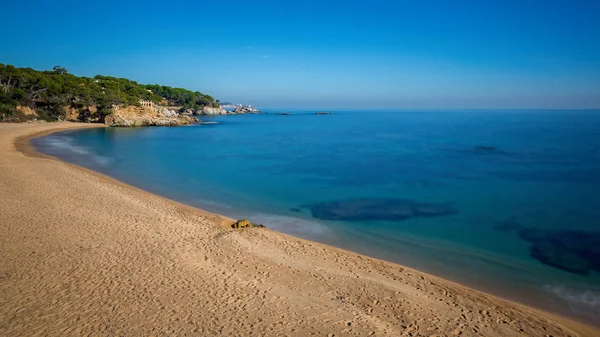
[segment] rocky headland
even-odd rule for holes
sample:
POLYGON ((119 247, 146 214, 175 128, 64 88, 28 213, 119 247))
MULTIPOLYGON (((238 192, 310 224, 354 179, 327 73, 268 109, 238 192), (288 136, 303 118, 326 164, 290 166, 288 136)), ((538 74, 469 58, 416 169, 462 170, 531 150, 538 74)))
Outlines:
MULTIPOLYGON (((27 68, 20 68, 10 65, 0 64, 0 122, 73 121, 91 123, 104 123, 111 126, 167 126, 189 124, 198 120, 191 115, 210 115, 227 114, 228 112, 220 108, 219 101, 209 95, 196 91, 155 84, 141 84, 128 79, 101 75, 90 77, 82 77, 71 74, 64 67, 56 66, 51 70, 43 71, 27 68)), ((235 113, 245 113, 246 109, 241 109, 235 113)))
MULTIPOLYGON (((200 122, 196 116, 211 116, 245 114, 256 114, 260 112, 258 109, 247 107, 238 107, 232 111, 228 111, 224 109, 206 106, 196 110, 189 109, 185 109, 175 106, 167 107, 147 102, 142 100, 139 105, 119 106, 114 106, 110 109, 108 114, 104 113, 95 105, 89 105, 77 107, 72 105, 68 105, 61 108, 60 120, 75 122, 102 123, 114 127, 170 126, 177 126, 200 122)), ((27 106, 17 106, 16 110, 20 115, 25 116, 27 121, 42 121, 43 119, 35 109, 27 106)))
POLYGON ((173 110, 160 106, 130 106, 126 107, 114 107, 112 113, 105 117, 104 123, 109 126, 127 127, 144 126, 174 126, 192 124, 190 123, 198 122, 198 119, 192 116, 185 114, 180 114, 173 110))
POLYGON ((200 122, 195 116, 209 116, 234 114, 259 113, 259 110, 251 106, 224 104, 229 108, 236 108, 232 111, 225 110, 212 96, 195 91, 156 84, 141 84, 128 79, 101 75, 90 77, 82 77, 71 74, 64 68, 56 66, 51 70, 43 71, 26 68, 18 68, 11 65, 0 64, 0 122, 20 123, 25 122, 44 122, 67 121, 91 123, 103 123, 109 126, 129 127, 146 126, 174 126, 200 122))
MULTIPOLYGON (((173 107, 169 108, 144 102, 139 106, 117 107, 113 107, 113 112, 105 117, 104 123, 109 126, 119 126, 123 127, 142 126, 176 126, 199 122, 198 118, 193 116, 210 116, 225 115, 244 114, 248 113, 255 114, 261 112, 257 109, 249 107, 238 107, 232 111, 228 111, 222 108, 206 106, 196 110, 188 109, 181 109, 177 107, 173 107)), ((81 121, 81 118, 74 119, 81 121)))

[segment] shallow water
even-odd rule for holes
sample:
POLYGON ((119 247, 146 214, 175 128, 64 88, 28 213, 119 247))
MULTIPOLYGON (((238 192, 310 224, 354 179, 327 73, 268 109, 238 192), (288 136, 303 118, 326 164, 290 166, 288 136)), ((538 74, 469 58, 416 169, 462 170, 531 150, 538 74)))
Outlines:
POLYGON ((273 114, 207 117, 218 124, 170 128, 98 129, 66 131, 32 141, 40 151, 106 174, 128 183, 185 203, 238 218, 246 218, 286 233, 338 246, 406 265, 508 298, 593 322, 600 314, 600 273, 592 267, 600 242, 586 242, 585 252, 574 242, 541 241, 538 246, 560 263, 551 264, 531 255, 532 241, 524 240, 519 231, 525 229, 600 232, 600 111, 380 111, 333 111, 333 115, 315 115, 313 111, 291 111, 289 117, 273 114), (578 264, 580 268, 566 271, 560 264, 578 264), (320 205, 317 214, 311 206, 320 205))

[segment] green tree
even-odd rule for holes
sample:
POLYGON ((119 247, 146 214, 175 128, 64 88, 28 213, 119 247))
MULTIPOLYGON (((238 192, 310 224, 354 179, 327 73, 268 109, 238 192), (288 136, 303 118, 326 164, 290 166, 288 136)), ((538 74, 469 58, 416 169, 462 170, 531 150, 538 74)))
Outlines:
POLYGON ((68 71, 64 68, 59 66, 54 66, 53 68, 53 72, 57 73, 58 74, 66 74, 67 72, 68 71))

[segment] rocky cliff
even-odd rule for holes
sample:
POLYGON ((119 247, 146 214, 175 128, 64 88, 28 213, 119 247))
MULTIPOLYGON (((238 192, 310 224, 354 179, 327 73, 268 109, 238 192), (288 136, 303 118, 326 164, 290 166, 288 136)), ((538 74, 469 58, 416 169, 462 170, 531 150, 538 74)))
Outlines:
POLYGON ((99 122, 102 118, 102 114, 98 111, 97 106, 93 105, 80 107, 69 106, 63 107, 63 115, 64 120, 68 121, 81 122, 99 122))
POLYGON ((104 121, 106 125, 113 126, 127 127, 142 126, 174 126, 190 124, 198 121, 198 119, 192 116, 179 114, 173 110, 170 110, 164 107, 158 106, 151 107, 133 106, 129 106, 127 107, 114 107, 112 113, 106 116, 104 121))
MULTIPOLYGON (((58 108, 59 113, 57 116, 58 120, 62 120, 78 122, 102 122, 102 114, 100 113, 95 105, 83 106, 77 106, 69 105, 58 108)), ((11 122, 43 121, 48 120, 48 109, 38 109, 27 106, 18 105, 14 108, 14 112, 10 115, 6 116, 5 114, 0 115, 0 121, 11 122)))
POLYGON ((25 116, 29 117, 34 118, 38 116, 35 110, 30 107, 26 106, 17 106, 16 109, 17 112, 22 115, 25 116))
MULTIPOLYGON (((78 122, 95 122, 104 123, 109 126, 129 127, 140 126, 173 126, 189 124, 200 121, 192 115, 204 115, 209 116, 243 114, 249 113, 254 114, 259 113, 258 109, 247 107, 237 107, 234 111, 230 111, 220 108, 213 108, 207 106, 195 111, 188 109, 179 113, 180 107, 166 107, 153 104, 147 105, 143 104, 140 106, 114 106, 107 116, 94 105, 82 106, 67 105, 59 108, 60 112, 58 119, 62 120, 78 122)), ((16 122, 42 120, 46 120, 43 110, 39 110, 26 106, 17 106, 15 110, 16 112, 12 117, 16 122)), ((14 121, 4 117, 4 121, 14 121)))

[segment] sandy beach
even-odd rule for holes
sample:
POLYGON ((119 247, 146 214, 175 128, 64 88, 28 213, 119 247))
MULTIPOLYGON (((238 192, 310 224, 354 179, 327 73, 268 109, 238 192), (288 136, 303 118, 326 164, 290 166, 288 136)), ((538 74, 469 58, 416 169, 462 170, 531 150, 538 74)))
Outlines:
POLYGON ((28 138, 57 130, 103 126, 72 123, 0 124, 0 312, 0 336, 86 336, 91 335, 120 336, 462 336, 600 336, 600 331, 595 328, 498 298, 412 269, 321 244, 296 238, 263 228, 233 229, 227 227, 235 220, 177 203, 124 184, 97 173, 38 154, 28 144, 28 138))

